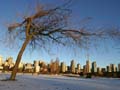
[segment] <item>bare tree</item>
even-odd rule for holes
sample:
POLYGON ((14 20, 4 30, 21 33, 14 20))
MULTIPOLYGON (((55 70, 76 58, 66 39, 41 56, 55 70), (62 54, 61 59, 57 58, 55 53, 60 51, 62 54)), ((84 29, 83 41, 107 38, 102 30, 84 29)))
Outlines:
POLYGON ((8 30, 11 35, 13 35, 14 39, 21 39, 24 41, 20 50, 18 54, 14 68, 11 75, 10 80, 15 80, 18 67, 19 64, 21 60, 23 53, 27 46, 27 45, 31 45, 34 49, 34 46, 39 45, 40 47, 44 47, 45 45, 51 43, 49 42, 61 44, 64 45, 66 45, 70 43, 76 43, 73 45, 80 45, 85 42, 83 41, 88 39, 85 38, 91 37, 104 36, 120 36, 120 32, 117 30, 112 30, 109 32, 106 30, 101 31, 101 30, 93 32, 88 30, 89 29, 82 28, 78 30, 73 29, 69 29, 67 26, 67 24, 68 18, 71 13, 71 10, 64 7, 66 5, 58 7, 57 7, 53 9, 47 9, 47 10, 43 8, 38 9, 36 13, 30 16, 24 18, 24 20, 20 23, 16 23, 9 25, 8 30))

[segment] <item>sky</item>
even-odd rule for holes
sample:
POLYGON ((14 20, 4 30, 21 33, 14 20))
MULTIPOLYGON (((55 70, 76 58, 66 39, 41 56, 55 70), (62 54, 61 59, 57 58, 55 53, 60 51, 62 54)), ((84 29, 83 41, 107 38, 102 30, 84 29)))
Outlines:
MULTIPOLYGON (((85 23, 81 23, 82 21, 83 19, 84 21, 87 17, 91 17, 93 19, 88 22, 84 24, 91 28, 98 28, 104 26, 115 26, 120 27, 120 0, 73 0, 69 6, 67 7, 70 8, 72 10, 72 14, 71 15, 70 20, 74 28, 78 28, 80 27, 85 23)), ((62 5, 66 0, 1 0, 0 3, 0 33, 0 55, 2 55, 4 60, 8 57, 11 56, 14 58, 15 61, 17 55, 20 48, 20 46, 17 47, 16 48, 17 44, 14 46, 10 48, 5 44, 7 43, 3 42, 3 37, 7 37, 5 36, 5 32, 7 31, 7 24, 13 23, 14 22, 18 22, 22 21, 23 17, 26 16, 30 15, 35 8, 37 1, 43 5, 54 7, 60 5, 62 5)), ((65 63, 69 65, 71 60, 73 59, 77 62, 75 63, 79 63, 83 66, 85 63, 87 59, 87 55, 88 51, 85 50, 81 48, 77 48, 74 52, 71 50, 67 48, 64 48, 62 49, 55 46, 54 46, 50 49, 55 53, 49 54, 43 50, 35 50, 31 52, 27 47, 22 58, 22 61, 25 62, 32 62, 35 60, 44 60, 44 61, 49 63, 51 59, 56 59, 54 58, 58 57, 60 61, 64 61, 65 63)), ((96 61, 98 65, 99 66, 104 67, 109 64, 112 63, 116 64, 120 63, 120 55, 119 57, 120 51, 120 44, 119 42, 115 43, 112 41, 107 42, 105 45, 100 41, 102 43, 98 43, 100 44, 98 48, 91 47, 89 51, 89 57, 90 61, 96 61)))

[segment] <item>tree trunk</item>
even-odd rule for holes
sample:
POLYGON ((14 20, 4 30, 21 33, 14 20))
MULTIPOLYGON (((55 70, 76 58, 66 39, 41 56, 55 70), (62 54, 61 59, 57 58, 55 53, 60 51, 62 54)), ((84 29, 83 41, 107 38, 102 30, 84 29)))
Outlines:
POLYGON ((12 72, 9 80, 15 80, 17 72, 17 70, 19 66, 19 64, 21 60, 23 53, 30 40, 30 37, 27 37, 24 42, 18 54, 15 65, 12 72))

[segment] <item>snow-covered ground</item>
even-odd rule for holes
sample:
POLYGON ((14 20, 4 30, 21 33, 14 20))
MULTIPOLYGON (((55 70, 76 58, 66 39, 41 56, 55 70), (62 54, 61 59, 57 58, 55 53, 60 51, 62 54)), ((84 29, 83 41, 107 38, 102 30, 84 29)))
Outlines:
MULTIPOLYGON (((33 75, 18 75, 17 77, 17 81, 0 81, 0 90, 120 90, 120 79, 100 78, 87 79, 79 78, 75 78, 60 76, 41 75, 37 76, 33 75)), ((8 74, 0 74, 0 80, 10 77, 9 76, 8 74)))

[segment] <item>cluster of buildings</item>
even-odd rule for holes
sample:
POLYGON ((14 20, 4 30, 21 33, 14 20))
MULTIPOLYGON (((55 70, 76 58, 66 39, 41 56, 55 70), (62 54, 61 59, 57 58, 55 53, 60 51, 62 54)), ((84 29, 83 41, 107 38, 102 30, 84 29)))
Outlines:
MULTIPOLYGON (((76 74, 85 75, 89 74, 96 75, 110 76, 114 74, 114 72, 116 76, 117 74, 115 73, 119 73, 120 75, 120 64, 119 64, 116 66, 115 64, 111 64, 107 66, 104 68, 102 68, 98 67, 96 62, 95 61, 91 63, 90 60, 87 60, 85 65, 83 67, 79 64, 77 64, 76 65, 75 60, 71 60, 71 64, 68 66, 64 63, 66 62, 59 62, 59 60, 56 64, 54 61, 54 65, 52 64, 53 62, 48 64, 43 61, 39 60, 41 61, 34 61, 32 65, 32 63, 20 63, 19 65, 18 72, 29 72, 44 73, 49 73, 53 70, 56 70, 58 74, 59 73, 69 73, 76 74)), ((0 70, 3 71, 10 71, 13 69, 15 62, 14 64, 13 59, 12 57, 8 57, 4 62, 1 55, 0 57, 0 70)))
POLYGON ((95 61, 91 63, 90 60, 87 60, 86 62, 86 66, 85 64, 82 68, 80 64, 78 64, 76 65, 74 60, 72 60, 71 63, 70 68, 68 65, 69 69, 66 69, 64 68, 66 67, 64 62, 61 63, 61 66, 62 72, 68 71, 69 70, 69 72, 77 74, 81 73, 85 74, 92 73, 96 73, 100 74, 101 73, 106 73, 104 72, 108 73, 106 72, 110 73, 113 73, 120 72, 120 65, 119 63, 117 67, 115 64, 111 64, 108 66, 105 67, 107 68, 103 68, 97 67, 97 63, 95 61))

